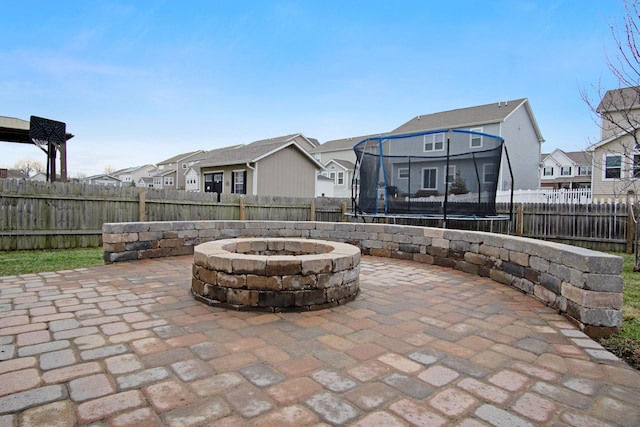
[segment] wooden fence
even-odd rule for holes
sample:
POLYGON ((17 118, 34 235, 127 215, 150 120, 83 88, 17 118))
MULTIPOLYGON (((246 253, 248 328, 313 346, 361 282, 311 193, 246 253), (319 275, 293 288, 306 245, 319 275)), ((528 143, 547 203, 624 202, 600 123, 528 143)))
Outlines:
MULTIPOLYGON (((134 187, 117 187, 70 183, 48 183, 20 180, 0 180, 0 250, 100 247, 102 223, 109 222, 202 220, 240 220, 321 221, 363 220, 359 218, 345 218, 344 214, 351 209, 349 200, 332 198, 292 198, 223 194, 219 203, 216 194, 166 190, 142 189, 134 187)), ((604 204, 592 205, 531 203, 516 205, 513 210, 513 221, 499 220, 473 220, 449 219, 446 227, 453 228, 516 234, 540 239, 558 241, 599 250, 623 251, 632 249, 633 222, 630 218, 632 204, 604 204)), ((432 219, 382 218, 379 222, 432 226, 441 226, 441 221, 432 219)), ((498 203, 498 212, 508 216, 509 204, 498 203)))

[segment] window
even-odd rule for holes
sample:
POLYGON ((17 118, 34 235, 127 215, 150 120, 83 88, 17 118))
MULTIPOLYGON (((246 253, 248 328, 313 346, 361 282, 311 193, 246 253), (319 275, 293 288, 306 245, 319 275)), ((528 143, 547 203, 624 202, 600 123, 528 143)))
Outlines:
POLYGON ((344 185, 344 172, 340 171, 338 172, 337 173, 337 184, 340 185, 344 185))
POLYGON ((560 174, 561 172, 561 176, 570 176, 571 174, 571 170, 572 170, 571 166, 562 166, 561 169, 560 174))
POLYGON ((240 194, 246 194, 246 187, 245 183, 246 179, 246 171, 234 171, 232 174, 232 189, 233 193, 240 194))
POLYGON ((154 178, 153 180, 153 184, 156 185, 161 185, 162 183, 162 179, 160 178, 154 178))
POLYGON ((182 163, 182 169, 187 169, 188 166, 187 163, 182 163))
POLYGON ((544 171, 543 172, 544 176, 553 176, 554 170, 553 172, 553 167, 552 167, 546 166, 548 167, 544 167, 544 171))
POLYGON ((422 188, 425 189, 433 189, 433 190, 437 189, 437 168, 423 168, 422 171, 422 188))
POLYGON ((438 133, 432 134, 424 135, 424 152, 436 151, 440 151, 444 150, 444 133, 438 133))
MULTIPOLYGON (((452 183, 455 179, 456 170, 456 166, 451 164, 448 168, 448 173, 445 173, 445 184, 448 183, 452 183)), ((447 166, 444 166, 446 172, 446 170, 447 166)))
POLYGON ((398 168, 398 179, 408 179, 409 177, 409 169, 407 168, 398 168))
MULTIPOLYGON (((483 144, 483 139, 482 135, 472 134, 470 134, 470 148, 481 148, 483 144)), ((470 131, 475 132, 483 132, 483 128, 472 128, 474 129, 470 129, 470 131)))
POLYGON ((329 178, 331 178, 334 182, 335 185, 336 175, 335 171, 331 171, 329 174, 329 178))
POLYGON ((605 158, 605 164, 604 179, 617 179, 621 178, 622 155, 607 155, 605 158))
POLYGON ((640 155, 636 154, 633 157, 633 178, 640 178, 640 155))
POLYGON ((590 166, 586 166, 582 165, 584 166, 578 166, 578 175, 581 176, 591 176, 592 172, 592 167, 590 166))
POLYGON ((492 163, 485 163, 487 164, 483 164, 483 183, 488 184, 490 184, 496 182, 496 176, 495 165, 492 163))
POLYGON ((174 178, 169 176, 164 178, 164 185, 167 186, 173 186, 174 184, 174 178))

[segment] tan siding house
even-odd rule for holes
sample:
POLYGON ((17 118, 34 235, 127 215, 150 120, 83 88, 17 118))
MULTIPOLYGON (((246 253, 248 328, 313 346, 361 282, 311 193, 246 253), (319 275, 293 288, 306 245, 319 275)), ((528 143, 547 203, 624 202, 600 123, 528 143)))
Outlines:
POLYGON ((316 174, 324 167, 302 146, 312 146, 314 141, 299 134, 257 141, 250 144, 212 151, 212 155, 190 167, 199 172, 200 191, 224 194, 231 193, 242 194, 299 197, 314 197, 316 192, 316 174))
POLYGON ((640 190, 640 146, 638 146, 640 125, 640 87, 630 87, 607 91, 603 97, 597 109, 601 119, 601 140, 587 149, 593 154, 592 193, 594 198, 623 198, 632 194, 635 198, 640 190))

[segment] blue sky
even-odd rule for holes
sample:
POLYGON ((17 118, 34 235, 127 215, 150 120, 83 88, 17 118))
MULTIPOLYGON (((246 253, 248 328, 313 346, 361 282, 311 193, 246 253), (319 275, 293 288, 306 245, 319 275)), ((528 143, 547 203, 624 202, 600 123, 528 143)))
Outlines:
MULTIPOLYGON (((618 85, 606 67, 605 52, 614 53, 609 24, 625 16, 622 1, 517 1, 379 1, 375 0, 239 1, 16 1, 0 0, 0 47, 2 54, 0 73, 0 115, 25 119, 35 115, 65 122, 75 137, 68 144, 69 175, 101 173, 107 165, 117 169, 157 162, 186 151, 215 148, 299 132, 322 141, 389 131, 418 115, 519 98, 528 97, 544 138, 543 153, 559 147, 567 151, 581 150, 598 138, 599 130, 579 91, 598 84, 610 89, 618 85)), ((37 147, 0 142, 0 167, 10 167, 18 160, 29 157, 46 163, 44 155, 37 147)))

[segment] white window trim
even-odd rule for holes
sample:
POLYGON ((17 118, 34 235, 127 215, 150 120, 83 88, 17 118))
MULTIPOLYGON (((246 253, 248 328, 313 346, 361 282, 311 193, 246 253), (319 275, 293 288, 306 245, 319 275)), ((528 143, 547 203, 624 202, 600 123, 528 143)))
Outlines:
POLYGON ((428 134, 423 136, 423 152, 433 152, 444 151, 445 149, 445 133, 440 132, 442 133, 436 133, 428 134), (438 149, 436 149, 436 141, 435 139, 437 135, 442 135, 442 148, 438 149), (433 145, 433 149, 429 150, 425 149, 428 142, 432 143, 433 145), (429 136, 433 140, 431 141, 426 141, 429 136))
POLYGON ((450 165, 448 166, 449 170, 447 170, 447 165, 446 165, 442 168, 444 168, 444 183, 447 184, 453 183, 455 179, 456 173, 456 165, 450 165), (446 179, 450 176, 451 176, 451 180, 449 181, 446 179), (452 172, 453 173, 448 173, 448 172, 452 172))
POLYGON ((490 166, 491 166, 494 175, 496 174, 495 165, 494 163, 485 163, 484 165, 483 163, 482 180, 483 184, 491 183, 491 181, 487 181, 486 179, 487 173, 487 167, 490 166))
POLYGON ((602 180, 606 182, 610 182, 621 179, 624 175, 623 164, 623 158, 622 154, 604 154, 603 157, 602 180), (607 169, 607 158, 609 158, 610 157, 620 157, 620 176, 616 178, 608 178, 606 177, 607 169))
POLYGON ((592 174, 592 166, 586 165, 581 165, 579 166, 578 167, 578 176, 591 176, 592 174), (583 170, 587 173, 581 173, 581 170, 583 170))
POLYGON ((409 169, 408 167, 404 167, 402 168, 398 168, 397 172, 397 178, 400 179, 408 179, 409 177, 409 169), (407 176, 401 176, 401 171, 406 171, 407 176))
POLYGON ((560 167, 560 176, 572 176, 572 166, 568 166, 566 165, 560 167), (565 174, 563 170, 567 168, 568 168, 568 173, 565 174))
MULTIPOLYGON (((469 148, 473 149, 482 148, 483 146, 483 136, 481 135, 469 134, 470 138, 469 143, 469 148), (473 145, 473 142, 474 138, 480 138, 480 145, 476 146, 473 145)), ((482 133, 483 132, 483 128, 481 127, 479 128, 473 128, 469 130, 473 132, 478 132, 482 133)))
MULTIPOLYGON (((236 186, 237 182, 234 179, 233 173, 243 173, 243 180, 245 177, 244 173, 247 171, 244 169, 238 169, 232 171, 232 190, 234 194, 247 194, 248 187, 247 184, 246 180, 243 181, 243 185, 244 187, 245 193, 237 193, 236 190, 236 186)), ((248 179, 248 172, 246 175, 248 179)))
POLYGON ((543 169, 543 176, 548 177, 553 177, 554 175, 554 167, 552 166, 544 166, 543 169), (546 171, 548 169, 550 169, 551 174, 547 174, 546 171))
POLYGON ((436 167, 431 167, 429 168, 422 168, 422 171, 421 188, 425 190, 437 190, 438 174, 438 168, 436 167), (431 170, 435 171, 435 177, 434 181, 435 187, 424 187, 424 181, 425 171, 427 170, 431 170))
POLYGON ((336 185, 343 186, 344 186, 345 182, 346 182, 345 177, 344 171, 337 171, 336 176, 336 185), (340 181, 342 178, 342 183, 340 183, 340 181))

